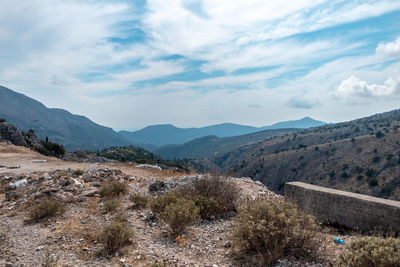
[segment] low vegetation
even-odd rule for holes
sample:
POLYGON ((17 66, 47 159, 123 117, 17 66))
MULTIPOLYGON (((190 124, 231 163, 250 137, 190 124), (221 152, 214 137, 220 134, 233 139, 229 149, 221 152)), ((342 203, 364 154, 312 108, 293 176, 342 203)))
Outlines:
POLYGON ((257 262, 253 262, 254 265, 271 266, 279 259, 290 256, 298 258, 314 259, 318 258, 318 253, 323 243, 322 238, 318 235, 319 228, 315 223, 312 217, 304 214, 296 208, 293 204, 287 203, 274 202, 266 200, 255 200, 247 203, 239 209, 232 237, 232 243, 237 260, 253 261, 257 258, 257 262))
POLYGON ((187 185, 179 187, 160 196, 151 200, 150 205, 151 210, 170 225, 172 234, 181 234, 187 226, 196 221, 210 219, 220 216, 224 216, 231 212, 236 212, 236 205, 239 193, 239 189, 234 182, 225 177, 210 176, 203 179, 198 179, 187 185), (178 211, 181 204, 182 210, 178 211))
POLYGON ((64 146, 59 144, 47 141, 41 141, 41 147, 36 147, 35 149, 37 152, 46 156, 52 156, 56 157, 61 158, 64 156, 65 152, 65 150, 64 146))
POLYGON ((128 192, 128 187, 125 183, 117 181, 114 181, 106 183, 100 188, 99 193, 102 197, 104 197, 108 198, 117 196, 125 194, 128 192))
POLYGON ((126 146, 124 147, 111 147, 95 153, 95 152, 87 151, 85 152, 89 154, 94 154, 94 153, 98 156, 104 157, 109 159, 116 160, 123 162, 135 162, 139 164, 162 164, 170 167, 174 167, 179 168, 185 170, 185 162, 180 160, 165 160, 158 156, 142 148, 133 146, 126 146))
POLYGON ((135 237, 135 232, 126 225, 128 224, 118 222, 114 222, 104 227, 98 237, 98 241, 103 244, 104 248, 103 249, 105 254, 110 255, 114 254, 116 252, 120 252, 123 247, 130 244, 135 237))
POLYGON ((400 239, 390 238, 386 239, 379 237, 364 237, 355 240, 351 243, 348 252, 341 255, 340 266, 353 267, 377 266, 382 267, 396 267, 400 266, 400 239))
POLYGON ((76 169, 73 171, 74 175, 80 176, 78 175, 83 175, 84 173, 84 171, 80 169, 76 169))
POLYGON ((61 214, 65 212, 65 208, 63 203, 62 202, 55 199, 45 199, 40 202, 31 208, 31 209, 29 213, 29 221, 32 222, 36 222, 61 214))
POLYGON ((163 212, 160 213, 160 217, 169 225, 170 229, 170 233, 175 236, 176 235, 181 235, 185 231, 186 227, 200 220, 199 209, 194 202, 188 199, 182 198, 178 198, 175 202, 168 205, 163 212))
POLYGON ((130 196, 130 200, 133 204, 133 208, 141 209, 146 207, 149 200, 149 197, 145 195, 136 193, 135 193, 130 196))
POLYGON ((104 210, 106 213, 109 212, 113 212, 117 210, 120 206, 120 202, 116 199, 111 199, 104 202, 104 210))

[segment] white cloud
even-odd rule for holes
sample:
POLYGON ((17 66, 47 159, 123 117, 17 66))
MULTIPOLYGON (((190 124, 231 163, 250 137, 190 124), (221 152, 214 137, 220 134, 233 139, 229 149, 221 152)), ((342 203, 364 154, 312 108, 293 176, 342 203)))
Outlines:
MULTIPOLYGON (((342 80, 343 94, 372 96, 394 94, 398 88, 398 79, 389 80, 382 85, 371 85, 356 78, 348 81, 349 74, 378 83, 389 77, 396 77, 396 71, 400 70, 400 63, 384 65, 387 56, 399 56, 399 39, 390 43, 380 43, 376 49, 376 54, 339 58, 344 54, 355 51, 363 45, 362 39, 350 45, 342 36, 323 37, 313 36, 309 39, 290 35, 305 33, 383 14, 400 8, 400 0, 329 1, 325 0, 286 0, 276 1, 254 0, 241 1, 223 0, 218 1, 148 0, 145 13, 137 13, 131 1, 81 0, 46 0, 12 1, 0 0, 0 83, 33 97, 51 106, 65 108, 77 113, 85 114, 99 122, 120 128, 146 124, 171 122, 189 126, 196 120, 200 124, 218 123, 222 120, 251 124, 267 124, 271 122, 264 114, 280 115, 276 120, 293 119, 293 107, 297 107, 296 113, 307 116, 310 107, 323 113, 327 103, 333 103, 327 98, 342 80), (178 73, 184 73, 190 62, 196 60, 202 72, 226 73, 222 76, 202 79, 183 77, 185 81, 178 80, 156 85, 149 83, 139 89, 133 88, 132 83, 178 73), (139 43, 119 45, 108 41, 110 37, 130 37, 129 33, 120 31, 119 25, 125 21, 138 21, 146 36, 145 40, 139 43), (97 81, 87 81, 76 77, 97 72, 105 77, 97 81), (266 88, 267 81, 287 77, 273 89, 266 88), (181 54, 184 58, 180 60, 161 60, 172 54, 181 54), (246 68, 261 68, 255 72, 242 73, 234 71, 246 68), (314 105, 317 98, 321 105, 314 105)), ((334 121, 333 117, 326 120, 334 121)))
POLYGON ((310 99, 310 98, 303 95, 299 96, 297 96, 293 97, 287 101, 287 105, 290 107, 298 109, 311 109, 318 105, 319 105, 319 101, 316 99, 310 99))
POLYGON ((382 43, 384 42, 379 43, 376 49, 376 53, 379 55, 387 56, 392 57, 400 57, 400 37, 398 37, 394 42, 382 43))
POLYGON ((388 96, 400 93, 400 77, 394 78, 388 78, 383 85, 373 84, 369 84, 366 82, 361 80, 354 76, 352 76, 347 79, 341 82, 337 90, 338 94, 344 96, 356 95, 365 97, 378 96, 376 97, 388 96))

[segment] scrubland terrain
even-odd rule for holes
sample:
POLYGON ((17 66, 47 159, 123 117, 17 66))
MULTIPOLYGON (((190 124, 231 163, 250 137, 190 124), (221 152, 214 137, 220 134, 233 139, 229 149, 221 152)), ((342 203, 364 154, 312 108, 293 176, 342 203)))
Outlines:
POLYGON ((25 148, 2 143, 0 147, 1 183, 0 208, 0 263, 11 266, 132 266, 337 266, 342 253, 348 251, 348 245, 333 243, 333 236, 343 238, 347 242, 357 239, 362 234, 351 232, 340 232, 332 228, 320 228, 311 219, 284 202, 284 198, 270 191, 263 185, 248 178, 234 178, 212 177, 196 174, 175 173, 150 166, 139 168, 133 164, 101 163, 97 164, 70 162, 40 155, 25 148), (257 237, 261 232, 254 232, 253 226, 268 227, 271 236, 257 237), (47 162, 33 163, 37 158, 47 162), (276 240, 292 240, 281 244, 276 240))
POLYGON ((244 176, 260 181, 273 191, 282 194, 285 182, 294 181, 300 181, 343 190, 396 200, 400 200, 400 110, 395 110, 390 112, 380 114, 352 121, 302 130, 282 136, 273 137, 247 146, 243 146, 226 153, 209 158, 192 161, 195 167, 204 171, 217 170, 222 174, 239 177, 244 176))

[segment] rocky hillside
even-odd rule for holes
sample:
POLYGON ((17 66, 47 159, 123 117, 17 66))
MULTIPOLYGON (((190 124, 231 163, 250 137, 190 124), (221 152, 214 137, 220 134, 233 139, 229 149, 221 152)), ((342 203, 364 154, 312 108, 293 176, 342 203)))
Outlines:
POLYGON ((75 115, 65 110, 61 109, 48 108, 39 102, 22 94, 13 91, 7 88, 0 86, 0 117, 15 125, 19 128, 25 131, 31 129, 37 134, 39 138, 44 140, 47 135, 49 140, 63 145, 67 150, 82 149, 90 149, 94 150, 119 145, 127 145, 132 144, 110 128, 97 124, 83 116, 75 115))
POLYGON ((387 198, 400 200, 400 109, 380 114, 352 121, 303 130, 250 145, 242 147, 206 160, 198 160, 193 163, 200 169, 218 168, 222 173, 237 176, 248 176, 263 183, 276 192, 283 193, 284 185, 286 181, 300 181, 387 198))
MULTIPOLYGON (((65 171, 38 172, 22 175, 0 174, 4 196, 0 201, 0 264, 10 266, 30 265, 35 266, 191 266, 242 266, 235 263, 231 248, 230 234, 234 227, 236 220, 235 216, 211 219, 192 225, 186 234, 175 238, 169 236, 169 227, 148 208, 135 208, 130 194, 140 194, 149 198, 166 193, 174 189, 191 183, 203 176, 189 176, 169 177, 161 174, 161 178, 156 178, 149 173, 138 176, 128 175, 116 169, 111 170, 101 165, 89 172, 65 171), (104 251, 104 247, 97 236, 111 225, 130 228, 134 234, 122 249, 107 255, 104 251), (32 216, 40 216, 33 210, 41 203, 45 203, 50 211, 50 202, 43 202, 48 198, 62 206, 51 205, 58 208, 56 214, 37 221, 32 221, 32 216), (101 189, 111 182, 122 183, 127 186, 127 194, 105 198, 101 189)), ((281 201, 282 197, 274 194, 261 184, 247 178, 239 179, 228 178, 240 189, 240 201, 260 197, 274 201, 281 201)), ((345 248, 330 242, 329 253, 319 260, 318 266, 335 261, 339 253, 345 248)), ((312 264, 311 260, 290 258, 286 259, 282 258, 276 266, 303 266, 312 264)), ((110 237, 120 241, 124 236, 115 236, 119 232, 110 232, 110 237)), ((354 237, 345 236, 346 240, 354 237)))

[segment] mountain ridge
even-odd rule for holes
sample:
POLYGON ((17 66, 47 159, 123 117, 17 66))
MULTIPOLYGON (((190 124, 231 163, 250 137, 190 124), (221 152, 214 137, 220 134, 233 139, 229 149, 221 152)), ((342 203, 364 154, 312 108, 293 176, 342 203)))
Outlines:
POLYGON ((196 128, 180 128, 170 124, 161 124, 151 125, 137 131, 119 131, 124 137, 134 143, 151 144, 160 147, 167 145, 176 145, 183 144, 198 138, 214 135, 219 138, 230 137, 244 135, 266 130, 270 130, 288 128, 295 128, 299 129, 319 126, 328 124, 322 121, 315 120, 309 117, 304 117, 298 120, 283 121, 268 126, 258 127, 251 126, 232 123, 222 123, 196 128))

